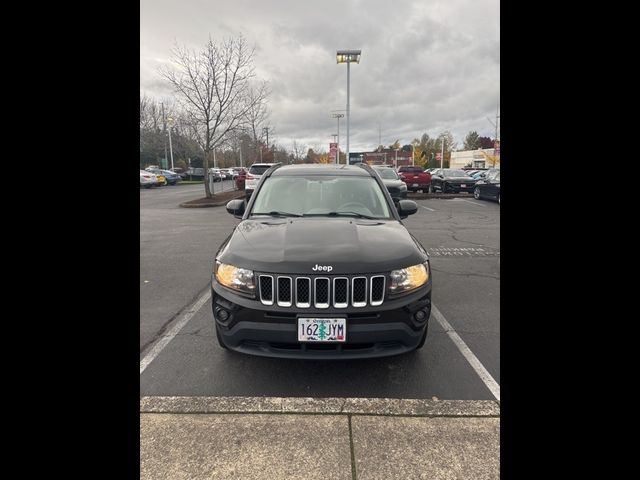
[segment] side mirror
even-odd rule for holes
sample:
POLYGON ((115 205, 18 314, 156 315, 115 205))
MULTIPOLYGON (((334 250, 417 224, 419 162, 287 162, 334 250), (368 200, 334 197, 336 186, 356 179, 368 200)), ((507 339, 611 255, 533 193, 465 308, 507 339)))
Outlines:
POLYGON ((226 208, 227 212, 237 218, 242 218, 245 210, 245 203, 244 199, 236 199, 230 201, 226 204, 226 208))
POLYGON ((406 218, 410 215, 416 214, 418 208, 416 203, 411 200, 400 200, 397 209, 399 214, 401 218, 406 218))

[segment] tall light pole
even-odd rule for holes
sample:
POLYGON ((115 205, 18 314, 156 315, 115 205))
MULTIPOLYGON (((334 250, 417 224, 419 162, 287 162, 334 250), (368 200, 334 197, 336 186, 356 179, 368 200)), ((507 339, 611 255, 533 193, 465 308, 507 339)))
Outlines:
POLYGON ((361 50, 338 50, 336 57, 338 64, 343 63, 347 63, 347 109, 346 107, 347 124, 346 159, 347 164, 349 164, 350 158, 349 159, 350 153, 350 63, 353 62, 359 63, 361 54, 361 50))
MULTIPOLYGON (((338 113, 334 113, 331 115, 333 118, 337 118, 337 145, 336 164, 340 164, 339 153, 339 127, 340 119, 344 117, 344 114, 338 113)), ((348 156, 347 158, 347 165, 348 163, 348 156)))
POLYGON ((487 116, 487 120, 495 127, 494 148, 493 163, 493 167, 495 167, 496 152, 498 139, 498 125, 500 116, 499 113, 499 104, 497 107, 496 117, 496 121, 495 123, 490 119, 487 116))
POLYGON ((170 149, 171 167, 171 171, 175 170, 174 169, 174 162, 172 148, 172 142, 171 131, 174 123, 173 118, 169 117, 168 116, 167 120, 169 124, 169 143, 170 149))
POLYGON ((442 146, 441 153, 441 163, 440 167, 441 169, 443 168, 444 154, 444 144, 445 138, 443 134, 442 139, 442 143, 441 148, 442 146))

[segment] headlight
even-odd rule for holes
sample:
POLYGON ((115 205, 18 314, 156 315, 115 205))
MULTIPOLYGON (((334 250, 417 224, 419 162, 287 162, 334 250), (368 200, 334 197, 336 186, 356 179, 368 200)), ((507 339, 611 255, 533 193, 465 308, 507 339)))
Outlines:
POLYGON ((243 292, 253 294, 255 290, 254 274, 252 270, 237 267, 216 261, 215 275, 218 282, 222 285, 229 288, 243 292))
POLYGON ((402 190, 400 191, 407 190, 407 188, 406 184, 404 184, 399 187, 399 189, 402 190))
POLYGON ((423 264, 419 264, 402 269, 392 271, 390 275, 391 279, 390 290, 391 293, 397 293, 409 291, 424 285, 429 280, 429 269, 427 263, 423 264))

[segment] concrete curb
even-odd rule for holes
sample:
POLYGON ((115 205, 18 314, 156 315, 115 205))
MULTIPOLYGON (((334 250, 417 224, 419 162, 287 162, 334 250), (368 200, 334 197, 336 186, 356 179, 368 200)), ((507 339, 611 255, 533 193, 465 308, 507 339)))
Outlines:
POLYGON ((190 203, 191 201, 181 203, 178 207, 187 208, 206 208, 217 207, 225 205, 231 200, 240 198, 244 197, 244 191, 239 191, 235 197, 228 199, 222 202, 217 202, 213 201, 213 199, 211 203, 204 203, 194 204, 190 203))
POLYGON ((500 404, 493 400, 448 400, 369 398, 335 398, 269 397, 182 397, 155 396, 140 398, 140 413, 191 413, 195 414, 212 413, 251 413, 308 414, 375 415, 394 416, 447 417, 500 417, 500 404))

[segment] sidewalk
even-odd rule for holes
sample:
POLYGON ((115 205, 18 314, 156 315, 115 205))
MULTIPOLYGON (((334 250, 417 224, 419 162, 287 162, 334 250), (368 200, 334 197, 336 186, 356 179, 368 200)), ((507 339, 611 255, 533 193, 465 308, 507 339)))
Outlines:
POLYGON ((472 401, 377 399, 242 397, 142 397, 141 402, 141 479, 397 479, 499 479, 499 404, 494 401, 472 401))

